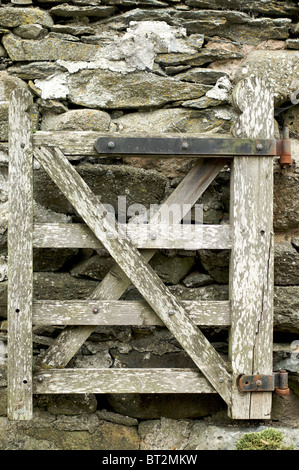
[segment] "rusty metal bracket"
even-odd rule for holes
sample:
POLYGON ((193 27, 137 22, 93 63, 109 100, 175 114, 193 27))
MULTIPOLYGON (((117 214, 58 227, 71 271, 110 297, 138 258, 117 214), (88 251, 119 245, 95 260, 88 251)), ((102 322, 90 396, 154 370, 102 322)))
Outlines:
POLYGON ((283 132, 283 139, 281 142, 281 146, 280 157, 279 162, 281 166, 285 167, 289 167, 293 165, 293 161, 291 157, 291 142, 289 139, 289 129, 288 127, 284 127, 283 132))
POLYGON ((271 375, 244 375, 239 377, 238 382, 238 387, 241 392, 258 392, 275 391, 276 394, 281 396, 284 395, 289 395, 290 391, 288 387, 288 373, 282 370, 281 371, 275 372, 271 375))
POLYGON ((285 166, 290 156, 290 142, 287 138, 282 140, 268 139, 247 139, 225 138, 204 138, 187 135, 171 136, 166 135, 158 137, 122 136, 122 137, 112 135, 108 136, 99 137, 94 144, 95 148, 99 154, 117 157, 125 155, 152 156, 170 156, 178 155, 194 157, 199 156, 224 157, 245 156, 270 156, 268 157, 280 156, 285 166))

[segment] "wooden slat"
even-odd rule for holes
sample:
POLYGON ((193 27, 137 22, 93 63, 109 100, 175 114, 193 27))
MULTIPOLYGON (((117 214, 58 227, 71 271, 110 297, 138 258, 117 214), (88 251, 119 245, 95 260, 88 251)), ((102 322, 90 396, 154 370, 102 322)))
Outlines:
POLYGON ((8 334, 8 418, 14 420, 27 420, 32 418, 32 301, 33 281, 32 248, 33 200, 33 157, 31 137, 31 123, 30 116, 28 111, 32 104, 32 96, 27 90, 20 88, 13 91, 11 95, 9 111, 9 201, 8 252, 8 323, 9 327, 8 334))
POLYGON ((96 393, 100 394, 113 393, 144 393, 148 394, 171 393, 215 393, 215 390, 197 369, 63 369, 54 369, 47 371, 41 371, 34 376, 34 393, 39 394, 74 393, 78 394, 87 393, 96 393))
MULTIPOLYGON (((272 374, 273 288, 273 164, 270 158, 235 157, 232 167, 231 221, 234 244, 231 252, 230 275, 230 291, 232 324, 231 328, 230 353, 234 379, 233 383, 231 417, 235 419, 270 419, 272 394, 268 392, 240 394, 236 382, 239 374, 272 374)), ((235 136, 239 137, 272 138, 274 130, 273 95, 270 86, 258 78, 252 77, 241 81, 234 90, 235 105, 242 111, 235 125, 235 136)))
MULTIPOLYGON (((178 223, 186 214, 188 204, 193 206, 209 185, 219 173, 223 167, 225 161, 199 159, 193 167, 181 182, 174 190, 167 199, 165 203, 177 209, 173 214, 173 223, 178 223), (183 203, 182 210, 178 207, 183 203)), ((73 327, 71 326, 64 329, 49 348, 38 359, 37 364, 43 368, 60 368, 65 367, 94 330, 95 326, 87 326, 73 327)), ((91 299, 98 300, 115 300, 119 299, 130 285, 131 281, 116 263, 90 296, 91 299)), ((154 255, 156 250, 142 250, 141 252, 144 258, 147 263, 154 255)), ((160 222, 160 210, 149 221, 154 224, 160 222)))
MULTIPOLYGON (((131 241, 134 246, 143 249, 184 249, 188 250, 209 249, 229 249, 232 247, 230 225, 182 225, 178 224, 167 227, 160 225, 156 225, 126 224, 122 230, 122 234, 127 234, 126 238, 131 241)), ((34 247, 43 248, 90 248, 97 249, 103 246, 90 229, 84 224, 34 224, 33 243, 34 247)))
POLYGON ((202 333, 190 319, 176 299, 153 270, 149 267, 140 253, 132 244, 118 237, 118 228, 114 218, 107 214, 105 208, 59 149, 54 149, 52 153, 44 147, 35 148, 34 154, 46 171, 83 219, 103 244, 110 254, 129 278, 149 304, 199 368, 226 402, 230 404, 230 375, 227 365, 202 333), (219 377, 223 378, 220 382, 219 377))
MULTIPOLYGON (((33 139, 35 146, 59 147, 69 159, 77 159, 83 156, 95 156, 109 158, 115 158, 124 155, 136 155, 140 156, 150 155, 154 158, 168 157, 170 158, 203 156, 217 158, 227 157, 229 158, 235 155, 254 155, 256 152, 256 143, 254 139, 248 138, 243 140, 239 139, 235 140, 228 136, 216 134, 208 137, 205 133, 194 136, 194 134, 184 134, 183 136, 176 134, 165 134, 158 136, 150 136, 134 134, 134 135, 100 133, 92 131, 37 131, 34 135, 33 139), (112 140, 115 145, 113 149, 109 149, 106 144, 112 140), (99 138, 103 142, 97 143, 100 153, 96 151, 95 144, 99 138), (184 150, 182 144, 188 142, 188 148, 184 150), (142 141, 136 141, 142 137, 142 141)), ((268 141, 263 141, 263 149, 259 154, 276 155, 276 140, 268 141)))
MULTIPOLYGON (((145 301, 122 301, 112 300, 108 301, 80 300, 74 301, 34 301, 33 306, 33 325, 98 325, 138 325, 143 326, 150 325, 163 326, 163 323, 145 301)), ((222 326, 226 326, 230 325, 230 305, 228 301, 181 301, 180 303, 186 312, 197 326, 208 326, 213 325, 222 326)))

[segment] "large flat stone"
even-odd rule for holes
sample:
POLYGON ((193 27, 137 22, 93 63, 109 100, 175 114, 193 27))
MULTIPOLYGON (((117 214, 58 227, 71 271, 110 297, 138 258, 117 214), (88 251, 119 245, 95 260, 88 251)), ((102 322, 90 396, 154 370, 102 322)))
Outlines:
POLYGON ((56 418, 52 415, 46 412, 36 411, 33 420, 24 423, 7 421, 7 418, 0 418, 0 448, 4 449, 19 450, 108 450, 138 450, 139 446, 139 440, 136 427, 129 427, 98 419, 96 415, 68 416, 60 416, 56 418))
MULTIPOLYGON (((265 16, 269 15, 274 16, 282 17, 297 13, 297 7, 295 2, 283 1, 279 1, 265 0, 261 1, 251 0, 243 1, 241 6, 242 11, 258 13, 265 16)), ((236 0, 186 0, 186 4, 191 7, 213 9, 237 9, 237 11, 240 7, 240 1, 236 0)))
POLYGON ((14 65, 10 67, 8 67, 7 71, 10 75, 15 76, 24 80, 45 79, 50 76, 58 73, 65 72, 65 68, 61 66, 54 62, 43 61, 45 62, 31 62, 27 64, 14 65))
POLYGON ((107 71, 97 70, 93 71, 87 70, 83 70, 69 76, 67 81, 69 91, 68 96, 71 102, 83 106, 94 108, 114 109, 118 108, 123 109, 151 107, 156 106, 161 106, 169 102, 184 99, 200 98, 206 91, 203 85, 184 83, 171 78, 162 77, 146 72, 137 72, 124 75, 107 71))
POLYGON ((34 24, 38 24, 45 27, 51 27, 54 23, 52 18, 50 14, 46 11, 42 10, 38 8, 22 8, 3 6, 0 10, 0 26, 12 28, 17 27, 23 25, 34 24))
POLYGON ((103 18, 112 15, 117 9, 113 6, 92 6, 94 5, 86 6, 81 6, 71 5, 64 3, 65 4, 54 6, 49 12, 53 15, 60 17, 82 18, 91 16, 92 17, 103 18))
MULTIPOLYGON (((212 394, 187 394, 183 395, 179 394, 155 394, 151 395, 141 394, 112 394, 107 396, 109 404, 116 412, 143 420, 154 420, 163 416, 167 418, 179 420, 186 418, 198 418, 210 415, 227 407, 219 396, 212 394)), ((141 423, 142 428, 138 430, 142 430, 143 424, 141 423)))
POLYGON ((99 50, 99 46, 77 42, 69 41, 54 37, 47 37, 38 41, 38 42, 21 38, 12 34, 8 34, 3 36, 2 42, 10 58, 15 61, 55 61, 59 59, 61 60, 78 61, 88 61, 93 59, 99 50))
POLYGON ((291 229, 299 228, 299 175, 290 170, 291 171, 284 171, 278 170, 274 175, 274 225, 275 231, 279 232, 291 229))
MULTIPOLYGON (((179 133, 198 134, 207 132, 222 133, 228 133, 231 125, 231 121, 236 117, 229 107, 221 107, 217 109, 199 110, 192 110, 179 108, 163 109, 150 112, 145 112, 131 113, 114 120, 117 126, 117 131, 125 133, 150 133, 154 134, 167 133, 179 133)), ((160 164, 158 162, 155 166, 160 164)))
POLYGON ((283 242, 279 242, 275 244, 274 272, 274 281, 275 285, 299 285, 299 254, 290 242, 285 241, 283 242))
MULTIPOLYGON (((84 163, 78 167, 78 172, 97 196, 98 196, 102 203, 112 205, 117 215, 118 211, 119 196, 126 197, 126 209, 132 204, 141 204, 147 208, 152 204, 159 204, 163 198, 167 181, 166 177, 154 171, 139 169, 127 166, 115 165, 93 164, 84 163)), ((47 208, 59 213, 74 214, 75 212, 71 205, 58 189, 52 180, 47 176, 46 172, 41 169, 34 172, 34 192, 36 201, 43 205, 47 208)))
POLYGON ((274 329, 278 331, 284 331, 288 332, 299 333, 299 286, 276 286, 274 290, 274 329))
POLYGON ((255 19, 245 13, 238 11, 222 10, 221 12, 209 9, 205 10, 194 9, 189 11, 185 11, 169 9, 138 9, 138 8, 115 17, 103 21, 107 24, 113 24, 114 29, 122 29, 128 26, 131 21, 157 20, 164 21, 173 26, 178 26, 186 28, 188 33, 199 33, 207 35, 211 37, 217 35, 230 39, 245 42, 245 43, 255 45, 267 39, 285 39, 289 37, 289 31, 292 21, 288 18, 273 19, 269 18, 259 18, 255 19))
POLYGON ((111 119, 109 114, 100 110, 82 109, 77 110, 72 110, 59 115, 46 115, 43 119, 41 125, 41 130, 48 131, 54 130, 59 131, 108 131, 111 119))
POLYGON ((276 106, 290 100, 290 94, 298 89, 299 61, 299 51, 286 50, 274 51, 257 50, 251 52, 243 62, 237 71, 235 78, 237 82, 251 75, 256 75, 261 77, 264 79, 271 85, 274 92, 275 102, 276 106))

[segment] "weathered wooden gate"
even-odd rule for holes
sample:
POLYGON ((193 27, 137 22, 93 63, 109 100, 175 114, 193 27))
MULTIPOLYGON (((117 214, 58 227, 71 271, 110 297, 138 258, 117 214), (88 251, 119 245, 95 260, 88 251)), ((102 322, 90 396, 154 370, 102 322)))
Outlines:
POLYGON ((32 394, 74 393, 219 393, 228 405, 230 416, 236 419, 270 419, 272 391, 278 385, 272 367, 273 258, 272 195, 273 189, 272 168, 273 156, 278 154, 281 142, 273 139, 274 126, 273 99, 269 87, 258 78, 249 78, 238 84, 234 93, 234 100, 240 112, 234 131, 235 139, 209 139, 192 136, 168 137, 162 135, 162 140, 142 139, 143 149, 137 146, 134 138, 127 140, 128 146, 124 151, 124 137, 100 137, 94 132, 32 132, 29 112, 32 101, 30 93, 22 89, 13 91, 10 102, 9 166, 10 212, 8 241, 9 259, 8 303, 9 336, 8 353, 8 417, 15 420, 32 419, 32 394), (181 207, 173 214, 175 225, 169 233, 157 229, 160 211, 145 225, 128 224, 122 227, 122 237, 118 225, 68 161, 70 155, 95 155, 95 141, 99 151, 114 155, 122 152, 144 154, 198 156, 198 161, 165 203, 181 207), (197 369, 76 369, 64 368, 80 347, 98 325, 165 325, 196 364, 197 369), (104 246, 117 263, 86 301, 36 301, 33 297, 33 247, 95 247, 104 246), (221 302, 212 301, 179 302, 147 263, 158 248, 205 249, 231 249, 230 274, 230 300, 221 302), (184 205, 194 205, 228 160, 232 162, 230 225, 193 225, 194 237, 185 236, 186 227, 179 223, 184 215, 184 205), (37 159, 86 224, 33 224, 33 156, 37 159), (32 325, 68 325, 33 368, 32 325), (197 327, 203 325, 230 325, 230 342, 229 363, 225 362, 197 327), (131 282, 135 285, 146 301, 118 301, 131 282), (265 379, 274 382, 265 386, 265 379))

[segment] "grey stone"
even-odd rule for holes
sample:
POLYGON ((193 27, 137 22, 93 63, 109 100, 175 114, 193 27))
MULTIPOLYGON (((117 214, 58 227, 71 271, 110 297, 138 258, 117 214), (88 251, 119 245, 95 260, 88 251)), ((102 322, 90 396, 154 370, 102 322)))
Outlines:
POLYGON ((0 47, 0 57, 4 58, 7 57, 7 53, 3 46, 1 44, 0 47))
POLYGON ((229 277, 229 250, 199 250, 198 252, 201 263, 204 268, 213 279, 221 284, 225 284, 228 283, 229 277))
MULTIPOLYGON (((263 15, 277 16, 279 17, 288 16, 295 13, 297 9, 295 2, 264 0, 263 2, 254 0, 249 0, 247 1, 242 1, 242 6, 241 4, 242 11, 248 12, 259 13, 263 15)), ((240 9, 240 2, 237 0, 187 0, 186 4, 190 6, 199 8, 216 9, 240 9)))
POLYGON ((286 41, 286 45, 288 49, 293 49, 298 50, 299 48, 299 39, 289 39, 286 41))
POLYGON ((40 25, 38 24, 31 24, 27 25, 22 25, 17 27, 13 29, 13 33, 18 36, 19 36, 24 39, 37 39, 42 36, 46 34, 48 30, 40 25))
POLYGON ((168 450, 172 449, 179 450, 183 450, 187 447, 192 425, 190 421, 184 420, 177 421, 162 417, 160 420, 145 421, 141 422, 138 429, 141 441, 140 450, 168 450))
POLYGON ((34 41, 20 38, 12 34, 6 34, 2 40, 3 44, 10 58, 15 61, 54 61, 58 59, 72 61, 89 61, 95 58, 96 54, 100 51, 98 46, 65 40, 55 37, 46 37, 38 41, 38 48, 34 41))
POLYGON ((294 246, 298 253, 299 249, 299 237, 293 237, 291 241, 293 246, 294 246))
POLYGON ((7 141, 8 139, 8 119, 9 105, 8 101, 4 102, 0 102, 0 141, 7 141))
POLYGON ((5 6, 0 9, 0 26, 12 28, 17 27, 23 25, 34 24, 38 24, 44 27, 51 27, 53 24, 53 20, 50 14, 46 11, 42 10, 38 8, 20 8, 5 6))
POLYGON ((106 71, 94 70, 83 70, 68 77, 69 100, 76 104, 93 108, 107 108, 114 109, 118 108, 123 109, 159 106, 178 99, 184 99, 198 98, 204 94, 206 90, 204 85, 192 84, 177 81, 171 78, 161 77, 154 74, 143 72, 136 72, 125 75, 106 71))
POLYGON ((44 62, 30 62, 30 64, 14 65, 8 68, 7 70, 10 75, 16 76, 24 80, 37 79, 45 79, 50 76, 57 73, 65 71, 65 68, 55 63, 43 61, 44 62))
POLYGON ((299 175, 295 173, 292 170, 286 171, 277 170, 274 174, 274 225, 275 231, 279 232, 291 229, 299 228, 299 201, 298 199, 299 193, 298 189, 299 185, 299 175))
POLYGON ((216 49, 202 49, 197 52, 192 54, 188 53, 174 53, 158 54, 156 61, 157 62, 165 67, 183 65, 187 65, 197 67, 214 62, 220 60, 232 60, 241 59, 244 57, 241 53, 224 50, 216 49))
POLYGON ((101 3, 105 4, 106 2, 107 4, 112 3, 115 5, 124 6, 132 6, 134 7, 140 5, 144 6, 161 7, 168 6, 168 4, 159 0, 113 0, 113 3, 109 0, 105 0, 101 3))
POLYGON ((38 98, 36 101, 39 107, 41 114, 45 116, 46 115, 51 115, 51 117, 55 114, 60 114, 64 113, 68 111, 68 108, 61 102, 54 100, 43 100, 42 98, 38 98))
POLYGON ((33 267, 34 271, 39 272, 54 272, 62 269, 65 264, 73 257, 77 255, 78 251, 77 249, 66 248, 62 249, 51 248, 41 249, 34 248, 33 253, 33 267))
MULTIPOLYGON (((54 273, 49 272, 45 273, 34 273, 34 295, 37 300, 68 300, 85 299, 89 297, 97 286, 99 284, 95 281, 90 279, 77 279, 67 273, 54 273)), ((7 292, 7 281, 0 282, 0 317, 6 318, 7 292)))
MULTIPOLYGON (((290 135, 292 135, 293 134, 295 138, 299 136, 299 105, 292 107, 285 112, 284 115, 283 121, 284 125, 285 126, 289 127, 290 135)), ((294 152, 293 158, 296 160, 296 151, 295 146, 292 142, 292 152, 294 152)), ((298 91, 299 89, 299 80, 298 82, 298 91)))
POLYGON ((80 41, 79 38, 73 35, 65 33, 52 32, 47 35, 47 38, 51 39, 51 38, 60 40, 65 41, 78 42, 80 41))
POLYGON ((7 390, 4 388, 0 388, 0 416, 7 416, 7 390))
POLYGON ((100 352, 91 355, 81 354, 77 354, 72 361, 73 366, 76 368, 92 369, 105 368, 110 368, 113 364, 113 357, 107 345, 103 344, 104 345, 99 345, 100 352))
POLYGON ((1 86, 0 91, 0 101, 8 101, 9 99, 10 94, 13 90, 17 88, 21 88, 28 89, 28 87, 26 83, 22 80, 16 77, 13 77, 9 75, 6 71, 0 71, 0 82, 1 86))
POLYGON ((95 255, 90 258, 81 262, 73 268, 72 268, 70 272, 72 276, 77 277, 86 277, 99 280, 102 280, 110 270, 115 264, 113 258, 109 257, 104 257, 97 255, 95 255))
POLYGON ((74 432, 79 431, 86 431, 92 435, 96 431, 100 424, 99 420, 95 412, 94 414, 88 412, 83 414, 73 415, 68 415, 58 414, 54 423, 53 422, 53 427, 58 430, 65 431, 70 431, 74 432))
MULTIPOLYGON (((195 421, 193 424, 190 434, 188 444, 184 450, 235 450, 237 441, 246 433, 259 432, 265 429, 268 429, 268 426, 249 426, 249 422, 245 423, 245 427, 222 426, 210 424, 208 424, 202 421, 195 421)), ((283 444, 287 446, 292 445, 299 449, 299 429, 295 429, 282 427, 275 427, 275 429, 282 432, 284 436, 283 444)))
POLYGON ((206 274, 199 272, 192 272, 184 278, 182 282, 186 287, 191 288, 201 287, 202 286, 211 284, 214 282, 212 277, 207 274, 206 274))
POLYGON ((179 283, 181 279, 185 277, 188 272, 190 271, 193 266, 194 262, 193 258, 189 257, 169 257, 165 256, 160 253, 156 253, 150 262, 150 264, 155 271, 158 275, 165 283, 174 284, 179 283))
POLYGON ((138 419, 147 420, 147 419, 154 420, 163 416, 166 418, 179 420, 186 418, 200 418, 211 414, 221 410, 226 407, 221 398, 215 394, 155 394, 151 395, 141 394, 112 394, 107 397, 110 406, 118 413, 125 414, 138 419))
POLYGON ((105 421, 99 421, 97 417, 93 415, 71 416, 60 416, 56 418, 49 413, 36 411, 34 415, 34 419, 27 423, 26 422, 20 423, 9 421, 5 418, 0 418, 0 449, 23 450, 48 450, 52 449, 59 450, 138 450, 139 446, 139 441, 136 427, 129 427, 105 421))
POLYGON ((288 332, 299 333, 299 286, 276 286, 274 290, 274 329, 278 331, 284 331, 288 332))
POLYGON ((41 130, 48 131, 54 130, 59 131, 108 131, 111 119, 109 114, 103 111, 87 109, 80 109, 78 110, 72 110, 58 115, 48 115, 43 118, 41 125, 41 130))
POLYGON ((288 380, 290 389, 292 390, 297 397, 299 397, 299 375, 297 374, 289 374, 288 380))
POLYGON ((274 283, 277 285, 295 285, 299 284, 299 254, 290 242, 283 242, 275 243, 274 273, 274 283))
POLYGON ((285 371, 299 374, 299 355, 298 357, 299 351, 299 340, 295 340, 290 343, 279 343, 273 345, 273 370, 287 370, 285 371), (298 351, 298 353, 295 352, 298 351))
POLYGON ((219 107, 219 109, 197 110, 189 110, 180 108, 176 108, 155 110, 151 112, 145 112, 131 113, 114 120, 119 132, 130 133, 151 133, 155 134, 166 133, 183 133, 198 134, 207 132, 224 133, 228 133, 235 116, 228 107, 219 107))
POLYGON ((93 17, 104 18, 113 14, 116 10, 114 6, 76 6, 65 3, 64 4, 58 5, 50 9, 50 13, 55 16, 64 17, 70 17, 75 18, 86 17, 90 16, 93 17))
POLYGON ((182 285, 173 286, 169 286, 169 288, 174 295, 181 300, 215 300, 213 301, 222 300, 228 300, 228 285, 212 284, 196 288, 188 288, 182 285))
MULTIPOLYGON (((137 156, 133 156, 131 157, 124 157, 122 160, 124 164, 130 165, 136 168, 150 169, 155 170, 169 178, 180 178, 188 173, 188 172, 195 163, 196 159, 180 157, 175 158, 170 158, 168 157, 164 158, 162 157, 158 159, 154 157, 143 157, 142 159, 137 156)), ((163 125, 159 128, 158 124, 150 123, 149 121, 149 125, 151 125, 158 130, 154 132, 158 133, 163 129, 163 125)), ((170 124, 173 129, 173 132, 177 132, 178 128, 170 124)), ((189 127, 188 121, 183 119, 188 129, 188 125, 189 127)), ((136 123, 138 123, 138 116, 136 112, 136 123)), ((190 126, 191 130, 195 130, 195 126, 190 126)), ((131 129, 130 132, 134 131, 133 130, 133 126, 129 128, 131 129)), ((167 122, 165 120, 164 125, 167 126, 167 122)), ((148 114, 149 118, 152 113, 151 113, 148 114)), ((165 109, 160 111, 166 111, 165 109)), ((173 117, 175 118, 175 112, 173 117)), ((132 121, 135 119, 133 117, 132 121)), ((179 125, 179 120, 177 124, 179 125)), ((191 122, 192 125, 192 119, 191 122)))
POLYGON ((63 33, 70 34, 75 36, 88 35, 92 35, 96 32, 92 26, 79 24, 74 24, 70 23, 72 24, 57 24, 52 26, 51 29, 52 32, 63 33))
POLYGON ((97 414, 98 418, 101 420, 109 421, 117 424, 121 424, 125 426, 137 426, 138 424, 138 420, 134 418, 127 416, 123 415, 103 409, 104 410, 98 410, 96 414, 97 414))
POLYGON ((221 77, 227 75, 223 72, 215 71, 215 70, 207 68, 203 69, 204 68, 192 68, 186 72, 178 74, 177 74, 175 78, 180 80, 206 84, 208 85, 212 85, 216 84, 217 80, 221 77))
POLYGON ((206 96, 202 96, 204 97, 194 100, 189 100, 182 103, 181 106, 185 108, 200 109, 204 109, 218 106, 227 104, 227 100, 220 100, 212 98, 206 96))
POLYGON ((138 8, 120 15, 117 19, 113 18, 104 21, 104 24, 113 24, 114 29, 122 29, 128 26, 131 21, 157 20, 164 21, 171 25, 182 27, 186 28, 188 33, 200 33, 210 36, 220 35, 226 38, 241 41, 250 44, 255 45, 270 38, 275 39, 283 39, 288 38, 291 24, 291 20, 287 18, 277 19, 263 18, 253 19, 248 15, 242 12, 225 10, 218 12, 219 11, 205 10, 177 11, 170 9, 158 9, 146 10, 138 8))
POLYGON ((235 79, 238 81, 253 74, 261 77, 267 81, 273 88, 275 101, 275 105, 278 106, 285 102, 290 100, 290 94, 298 89, 298 80, 293 77, 298 77, 299 71, 299 52, 289 50, 273 51, 257 50, 250 53, 237 70, 235 79))
POLYGON ((97 408, 97 401, 95 395, 91 394, 74 395, 65 394, 61 395, 54 395, 50 396, 47 407, 47 411, 52 414, 57 415, 66 415, 70 416, 77 415, 94 413, 97 408))
MULTIPOLYGON (((148 170, 137 169, 127 166, 96 164, 93 165, 85 163, 77 167, 79 173, 96 195, 98 195, 102 203, 111 205, 117 215, 118 211, 119 201, 118 196, 126 196, 126 205, 127 209, 131 204, 141 204, 148 208, 150 204, 159 204, 163 198, 167 179, 156 172, 148 170)), ((34 175, 35 187, 35 199, 41 204, 53 211, 68 214, 74 214, 74 210, 70 204, 61 193, 43 170, 37 170, 34 175)))

